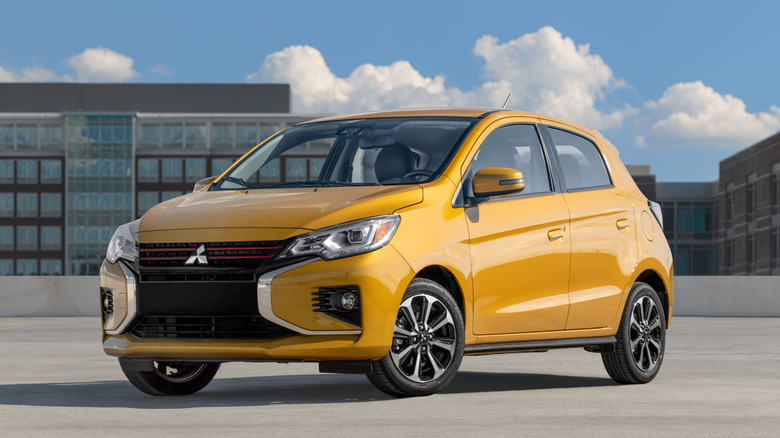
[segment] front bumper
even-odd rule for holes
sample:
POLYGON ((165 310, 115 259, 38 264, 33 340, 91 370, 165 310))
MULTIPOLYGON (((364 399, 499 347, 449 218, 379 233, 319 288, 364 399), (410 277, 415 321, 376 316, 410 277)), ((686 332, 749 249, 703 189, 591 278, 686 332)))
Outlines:
POLYGON ((113 265, 104 260, 101 270, 101 292, 113 291, 115 313, 103 319, 103 348, 107 354, 123 358, 134 359, 222 361, 309 361, 378 359, 386 355, 392 342, 392 335, 398 307, 406 287, 415 274, 410 267, 390 244, 374 252, 338 260, 326 261, 319 259, 304 260, 263 274, 257 279, 257 307, 250 312, 291 331, 291 335, 278 339, 143 339, 131 334, 142 315, 136 302, 139 288, 143 288, 135 273, 120 261, 113 265), (360 288, 362 327, 314 310, 311 297, 319 288, 354 284, 360 288))

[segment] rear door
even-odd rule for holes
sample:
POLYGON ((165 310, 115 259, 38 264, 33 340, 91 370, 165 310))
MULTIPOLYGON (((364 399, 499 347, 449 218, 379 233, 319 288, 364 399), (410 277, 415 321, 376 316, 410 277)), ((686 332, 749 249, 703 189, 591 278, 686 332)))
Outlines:
POLYGON ((547 126, 546 132, 563 184, 564 197, 570 214, 571 252, 571 269, 569 279, 569 292, 570 308, 566 326, 566 330, 606 327, 611 323, 621 304, 622 295, 630 275, 637 262, 637 254, 633 206, 621 187, 615 186, 605 158, 594 140, 582 133, 560 127, 547 126))

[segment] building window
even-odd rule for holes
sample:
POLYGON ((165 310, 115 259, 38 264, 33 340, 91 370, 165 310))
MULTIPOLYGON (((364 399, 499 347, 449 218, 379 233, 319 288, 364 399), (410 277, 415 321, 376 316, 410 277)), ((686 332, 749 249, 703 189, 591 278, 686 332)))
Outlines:
POLYGON ((159 148, 162 136, 162 132, 161 125, 157 124, 143 123, 138 125, 138 147, 144 149, 159 148))
POLYGON ((14 193, 0 193, 0 217, 14 217, 14 193))
POLYGON ((281 125, 277 123, 270 123, 272 124, 264 123, 260 123, 258 132, 259 136, 259 141, 257 142, 263 141, 273 135, 277 132, 282 129, 281 125))
POLYGON ((692 224, 692 207, 691 203, 681 203, 677 202, 676 230, 679 232, 689 232, 693 231, 692 224))
POLYGON ((185 182, 196 182, 206 177, 206 158, 193 158, 191 159, 185 159, 185 182))
POLYGON ((756 192, 755 188, 756 184, 756 173, 752 173, 747 177, 746 188, 746 220, 749 222, 755 220, 756 200, 756 192))
POLYGON ((724 217, 725 225, 728 229, 732 226, 733 214, 733 196, 734 184, 729 182, 726 186, 726 192, 724 198, 724 217))
POLYGON ((14 125, 9 123, 10 124, 0 124, 0 149, 14 149, 14 125))
POLYGON ((184 148, 207 148, 207 130, 205 121, 199 123, 185 123, 185 141, 184 148))
POLYGON ((14 259, 0 259, 0 276, 10 276, 14 275, 14 259))
POLYGON ((162 159, 162 182, 171 183, 178 183, 182 182, 182 159, 162 159))
POLYGON ((247 149, 256 146, 259 142, 258 128, 256 123, 236 123, 236 148, 243 149, 247 149))
POLYGON ((41 217, 62 217, 62 195, 59 193, 41 193, 41 217))
POLYGON ((62 149, 62 128, 60 124, 40 124, 39 137, 41 149, 62 149))
POLYGON ((41 184, 58 184, 62 183, 62 162, 59 160, 41 160, 41 184))
POLYGON ((771 228, 770 249, 770 260, 771 268, 775 268, 780 267, 780 228, 776 227, 771 228))
POLYGON ((213 122, 211 130, 211 144, 212 148, 225 149, 231 149, 234 147, 235 129, 233 122, 213 122))
POLYGON ((725 274, 731 274, 733 265, 733 244, 732 240, 726 240, 724 244, 724 268, 725 274))
POLYGON ((216 176, 220 175, 231 166, 234 160, 230 158, 213 158, 211 164, 211 175, 216 176))
POLYGON ((0 184, 14 184, 14 160, 0 160, 0 184))
POLYGON ((38 231, 37 226, 17 226, 17 251, 38 251, 38 231))
POLYGON ((182 123, 167 123, 162 125, 162 148, 176 148, 181 149, 183 144, 183 127, 182 123))
POLYGON ((45 251, 49 250, 58 251, 62 249, 62 230, 60 226, 41 226, 41 250, 45 251))
POLYGON ((771 214, 776 214, 780 213, 780 163, 776 163, 772 165, 770 184, 771 184, 770 191, 770 198, 771 214))
POLYGON ((40 275, 62 275, 62 261, 59 259, 42 259, 40 262, 40 275))
POLYGON ((35 259, 17 259, 17 275, 24 276, 30 276, 38 274, 38 261, 35 259))
POLYGON ((38 217, 38 193, 17 193, 17 217, 38 217))
POLYGON ((140 183, 155 183, 159 182, 159 159, 139 159, 138 162, 138 171, 137 169, 138 181, 140 183))
POLYGON ((161 195, 161 202, 163 202, 177 197, 183 195, 183 191, 163 191, 161 195))
POLYGON ((756 233, 749 233, 746 238, 746 272, 751 273, 755 271, 756 253, 756 233))
POLYGON ((38 164, 36 160, 17 160, 17 184, 38 184, 38 164))
POLYGON ((137 202, 138 215, 139 217, 146 213, 147 211, 160 202, 160 196, 159 192, 155 191, 138 191, 138 204, 137 202))
POLYGON ((38 149, 38 129, 37 124, 18 123, 16 126, 16 149, 38 149))
POLYGON ((0 226, 0 251, 14 251, 14 233, 13 226, 0 226))
POLYGON ((678 248, 678 249, 674 258, 675 264, 675 274, 680 275, 686 275, 690 274, 691 262, 691 253, 690 249, 686 248, 678 248))

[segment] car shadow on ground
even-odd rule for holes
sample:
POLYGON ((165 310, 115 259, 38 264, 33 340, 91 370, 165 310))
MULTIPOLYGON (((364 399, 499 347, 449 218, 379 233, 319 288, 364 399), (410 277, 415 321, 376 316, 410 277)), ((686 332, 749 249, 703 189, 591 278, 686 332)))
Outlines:
MULTIPOLYGON (((296 375, 215 379, 212 383, 199 393, 182 397, 154 397, 143 394, 126 381, 73 382, 69 383, 25 383, 0 385, 0 405, 91 407, 120 407, 146 409, 177 409, 194 407, 225 406, 260 406, 282 404, 312 404, 370 402, 394 399, 373 387, 363 375, 307 374, 296 375)), ((460 372, 441 394, 458 394, 506 391, 525 391, 547 389, 594 387, 615 385, 609 378, 581 377, 540 374, 473 372, 460 372)))

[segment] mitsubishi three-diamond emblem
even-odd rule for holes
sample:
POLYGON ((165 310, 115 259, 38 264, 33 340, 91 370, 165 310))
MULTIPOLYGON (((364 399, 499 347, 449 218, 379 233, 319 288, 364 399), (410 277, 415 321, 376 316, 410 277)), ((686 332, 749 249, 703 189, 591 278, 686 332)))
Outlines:
POLYGON ((208 261, 204 253, 205 253, 206 249, 205 250, 205 245, 201 245, 187 260, 184 264, 186 265, 199 264, 207 265, 208 261))

